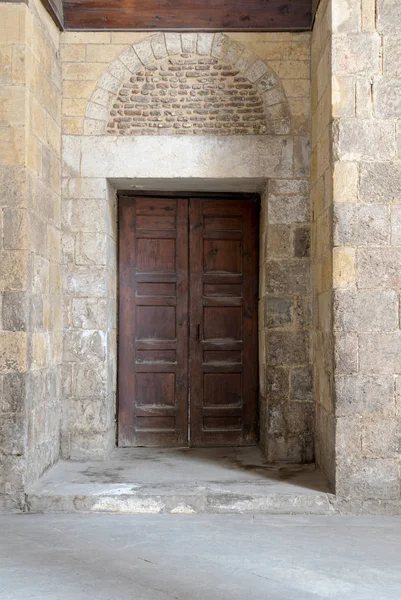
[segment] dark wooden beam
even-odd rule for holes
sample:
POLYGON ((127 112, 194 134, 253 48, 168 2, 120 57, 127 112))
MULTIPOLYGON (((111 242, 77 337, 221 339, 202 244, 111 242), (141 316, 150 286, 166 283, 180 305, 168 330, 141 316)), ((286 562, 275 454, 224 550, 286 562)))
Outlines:
POLYGON ((64 30, 63 6, 63 0, 42 0, 42 4, 43 4, 45 8, 49 13, 60 30, 64 30))
POLYGON ((295 31, 310 30, 312 22, 312 0, 64 0, 64 23, 66 29, 106 30, 177 31, 295 31))

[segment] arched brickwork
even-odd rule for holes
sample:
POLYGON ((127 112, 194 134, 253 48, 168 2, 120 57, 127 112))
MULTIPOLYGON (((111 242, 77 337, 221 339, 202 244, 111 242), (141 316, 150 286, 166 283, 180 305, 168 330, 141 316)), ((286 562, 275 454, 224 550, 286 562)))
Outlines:
POLYGON ((225 34, 161 33, 145 39, 129 47, 115 60, 101 76, 87 106, 84 127, 85 134, 94 135, 204 134, 221 135, 288 134, 290 130, 290 117, 288 104, 279 79, 266 62, 225 34))

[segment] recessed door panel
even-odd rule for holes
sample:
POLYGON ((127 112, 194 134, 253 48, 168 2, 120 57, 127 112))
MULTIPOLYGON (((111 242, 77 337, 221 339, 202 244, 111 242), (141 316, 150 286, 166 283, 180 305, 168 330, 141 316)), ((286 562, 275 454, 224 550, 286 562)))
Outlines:
POLYGON ((249 445, 256 442, 257 408, 257 301, 258 277, 257 250, 258 243, 257 220, 258 203, 252 200, 195 198, 150 198, 120 197, 119 210, 120 225, 119 290, 119 446, 220 446, 249 445))

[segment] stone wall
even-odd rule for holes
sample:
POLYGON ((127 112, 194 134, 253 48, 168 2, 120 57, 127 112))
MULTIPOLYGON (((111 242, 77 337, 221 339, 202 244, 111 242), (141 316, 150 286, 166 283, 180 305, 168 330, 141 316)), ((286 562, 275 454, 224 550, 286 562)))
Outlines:
POLYGON ((60 430, 60 395, 62 344, 61 276, 60 267, 60 161, 61 73, 57 55, 59 32, 39 2, 26 4, 0 3, 0 210, 1 235, 0 320, 0 469, 2 473, 0 488, 0 504, 10 508, 20 508, 23 502, 23 490, 33 482, 58 458, 60 430))
POLYGON ((316 461, 334 488, 335 480, 335 411, 333 389, 334 368, 333 357, 332 306, 333 253, 332 244, 333 178, 331 126, 332 112, 331 102, 332 94, 331 67, 331 0, 321 0, 318 10, 312 36, 311 55, 311 103, 312 125, 311 178, 311 200, 313 216, 312 241, 313 303, 312 311, 313 315, 313 363, 314 393, 316 417, 316 461))
MULTIPOLYGON (((162 190, 166 189, 226 191, 264 191, 261 222, 260 305, 260 352, 261 438, 268 458, 274 460, 313 461, 313 418, 309 342, 310 323, 309 190, 309 135, 310 131, 309 84, 310 38, 309 33, 255 34, 158 34, 154 36, 132 33, 81 33, 67 32, 62 34, 61 53, 63 64, 63 247, 65 310, 65 337, 64 356, 67 388, 64 405, 63 444, 64 456, 106 455, 114 439, 115 393, 115 370, 107 358, 115 355, 115 217, 113 188, 162 190), (176 66, 189 59, 198 68, 208 59, 213 61, 207 66, 232 66, 226 85, 248 85, 243 90, 244 108, 235 107, 235 111, 248 110, 246 97, 251 89, 263 100, 265 132, 258 127, 255 135, 243 135, 229 128, 230 135, 171 135, 170 127, 162 141, 150 135, 139 136, 130 118, 136 116, 145 119, 147 135, 150 115, 116 115, 115 110, 134 110, 121 100, 133 85, 157 84, 138 80, 148 77, 149 67, 156 66, 157 78, 168 63, 176 66), (118 123, 130 123, 129 134, 121 136, 118 123), (88 317, 81 318, 78 311, 83 309, 88 317), (245 82, 234 81, 235 77, 245 78, 245 82), (98 307, 105 308, 99 319, 98 307)), ((146 98, 159 89, 142 89, 146 98)), ((220 110, 230 110, 231 95, 220 110)), ((155 103, 165 96, 157 92, 155 103)), ((184 118, 194 116, 189 108, 184 118)))
POLYGON ((399 310, 401 239, 399 235, 401 191, 401 6, 398 0, 362 0, 358 2, 333 0, 333 31, 332 54, 333 86, 333 155, 334 177, 333 238, 334 256, 333 291, 335 346, 335 390, 337 421, 336 442, 337 465, 336 492, 342 499, 351 497, 367 506, 385 501, 389 503, 400 500, 400 433, 399 374, 401 370, 401 339, 399 310))

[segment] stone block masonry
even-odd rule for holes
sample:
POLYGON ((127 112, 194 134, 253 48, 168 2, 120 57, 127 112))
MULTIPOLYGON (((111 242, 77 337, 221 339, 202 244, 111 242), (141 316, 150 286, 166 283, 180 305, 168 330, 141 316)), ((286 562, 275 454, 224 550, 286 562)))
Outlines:
MULTIPOLYGON (((115 224, 116 216, 110 184, 136 177, 150 190, 156 178, 164 178, 170 187, 181 178, 180 187, 198 180, 198 191, 204 191, 202 180, 219 189, 230 181, 264 181, 260 236, 260 382, 261 442, 269 460, 313 461, 313 413, 309 342, 311 324, 310 281, 309 136, 309 34, 159 34, 148 36, 132 33, 66 33, 62 34, 64 139, 63 247, 65 310, 64 370, 66 383, 62 450, 65 457, 104 456, 114 439, 115 397, 114 370, 115 344, 115 224), (78 307, 85 309, 83 318, 78 314, 78 307)), ((239 189, 231 182, 231 191, 239 189)))

